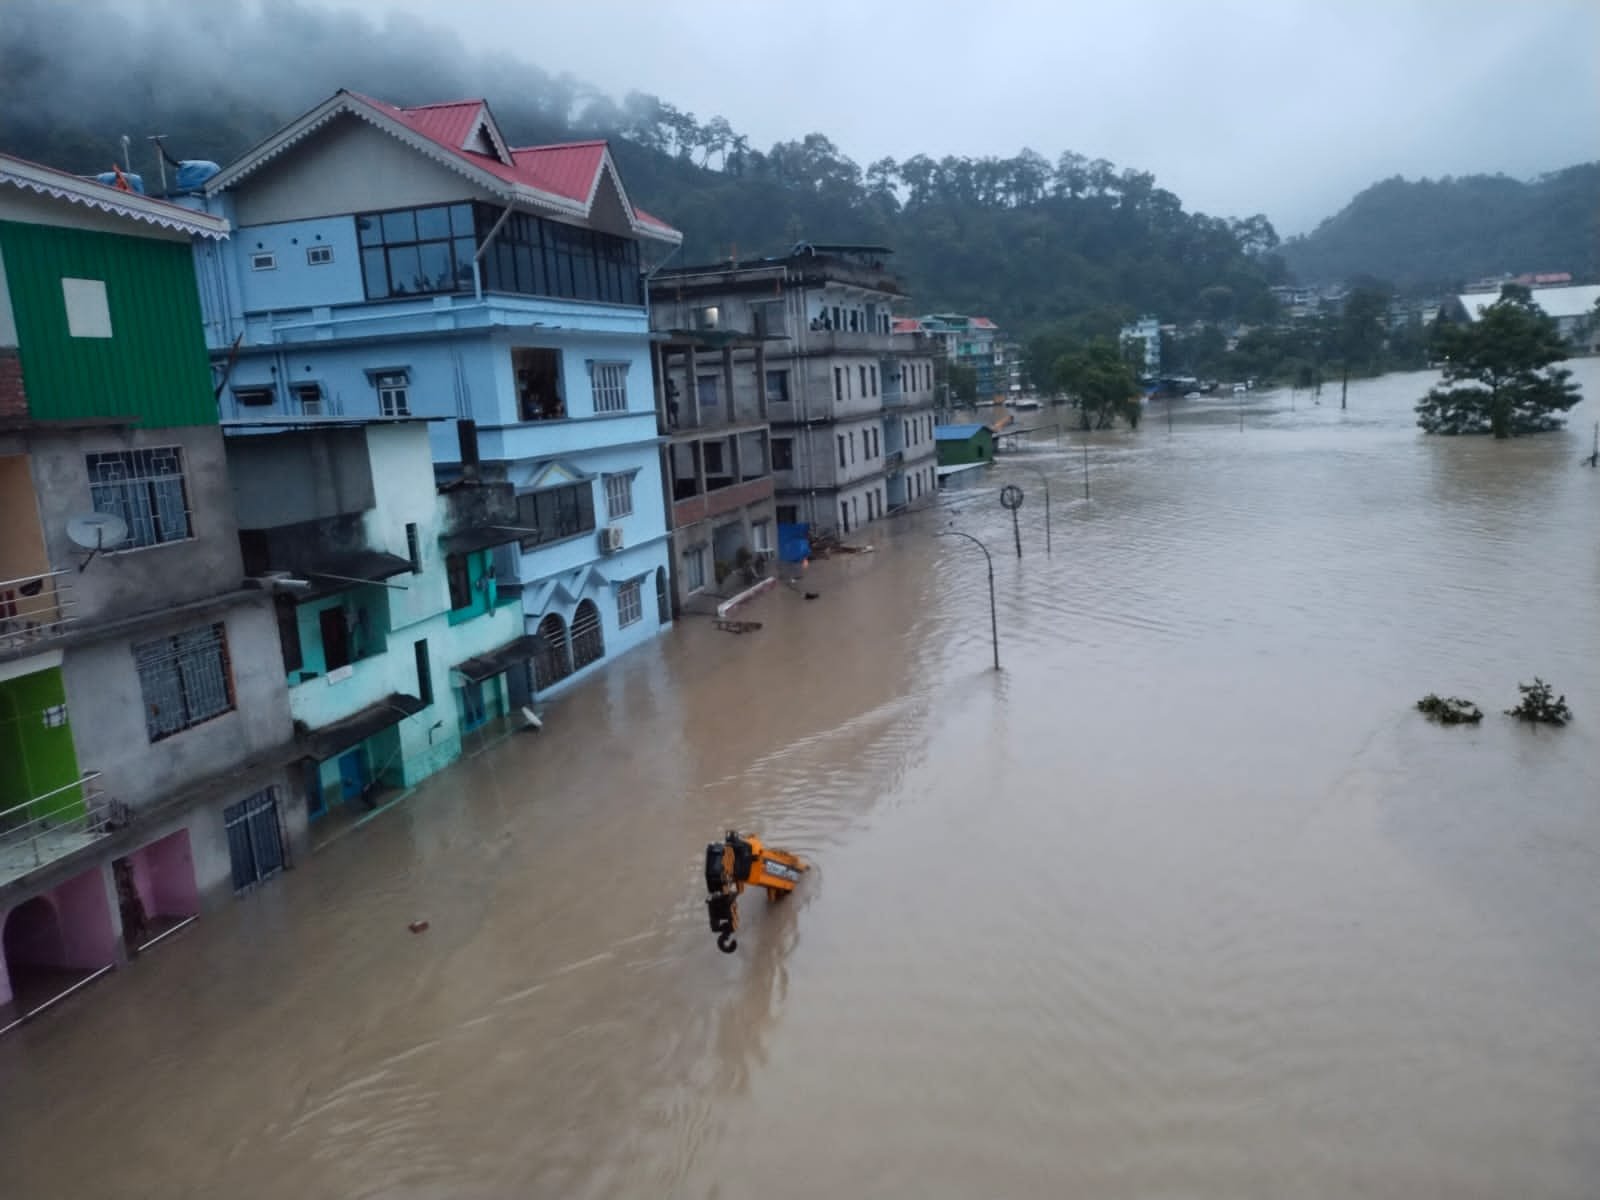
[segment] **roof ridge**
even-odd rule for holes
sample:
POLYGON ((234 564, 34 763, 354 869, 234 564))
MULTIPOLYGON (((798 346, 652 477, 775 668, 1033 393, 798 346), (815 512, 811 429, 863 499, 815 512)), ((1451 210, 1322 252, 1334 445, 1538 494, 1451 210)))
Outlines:
POLYGON ((402 111, 408 112, 429 109, 470 105, 479 106, 487 104, 486 98, 480 97, 445 101, 438 101, 425 104, 405 106, 395 105, 402 111))
POLYGON ((546 143, 526 146, 515 146, 511 147, 513 153, 529 152, 541 150, 560 149, 595 146, 607 146, 610 139, 602 138, 596 138, 567 142, 546 143))

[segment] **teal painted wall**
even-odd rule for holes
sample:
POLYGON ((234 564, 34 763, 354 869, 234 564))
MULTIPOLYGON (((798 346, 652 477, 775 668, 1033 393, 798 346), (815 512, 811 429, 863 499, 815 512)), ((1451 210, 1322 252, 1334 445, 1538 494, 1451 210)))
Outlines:
POLYGON ((321 613, 328 609, 343 608, 352 613, 365 612, 365 620, 351 627, 351 658, 354 663, 385 652, 390 621, 386 589, 379 587, 356 587, 351 590, 297 606, 296 614, 302 653, 302 666, 299 672, 289 672, 290 685, 303 679, 325 675, 327 671, 321 632, 321 613))
POLYGON ((30 415, 43 420, 130 416, 146 427, 214 425, 218 419, 189 244, 35 224, 0 222, 0 249, 15 317, 30 415), (62 278, 104 280, 112 330, 111 338, 74 337, 69 334, 62 278))
MULTIPOLYGON (((51 668, 0 683, 0 809, 6 809, 77 780, 80 776, 69 722, 52 728, 44 724, 43 711, 65 703, 65 689, 59 668, 51 668)), ((80 815, 84 810, 82 789, 76 786, 30 807, 29 816, 34 818, 53 815, 63 818, 80 815)))
POLYGON ((488 578, 491 562, 490 551, 479 551, 466 556, 471 588, 471 601, 467 606, 449 611, 448 621, 449 625, 456 625, 492 611, 496 605, 497 588, 494 579, 488 578))

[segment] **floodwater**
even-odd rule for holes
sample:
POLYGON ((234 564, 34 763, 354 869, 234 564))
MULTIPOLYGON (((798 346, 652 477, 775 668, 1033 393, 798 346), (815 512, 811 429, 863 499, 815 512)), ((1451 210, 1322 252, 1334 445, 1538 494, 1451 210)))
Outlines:
MULTIPOLYGON (((1428 376, 1393 376, 1322 394, 1250 396, 1242 434, 1230 399, 1178 405, 1170 434, 1159 404, 1141 431, 1091 437, 1087 503, 1076 436, 1040 439, 932 513, 869 532, 877 552, 812 567, 813 601, 782 587, 757 603, 762 632, 736 638, 693 620, 553 705, 544 730, 497 744, 263 888, 0 1042, 0 1191, 7 1197, 786 1197, 1595 1198, 1600 1175, 1600 473, 1579 467, 1600 405, 1588 399, 1563 434, 1512 441, 1424 439, 1409 417, 1428 376), (718 954, 702 906, 702 846, 734 825, 809 856, 817 868, 783 905, 747 896, 738 954, 718 954), (1499 713, 1536 672, 1566 692, 1578 719, 1566 729, 1524 728, 1499 713), (1434 728, 1411 707, 1428 690, 1474 697, 1489 714, 1479 728, 1434 728), (1003 671, 991 670, 984 560, 969 542, 932 536, 951 521, 993 549, 1003 671), (994 488, 1009 480, 1026 489, 1020 562, 994 488), (1045 557, 1039 479, 1050 480, 1054 553, 1045 557)), ((1600 397, 1600 361, 1577 366, 1590 397, 1600 397)))

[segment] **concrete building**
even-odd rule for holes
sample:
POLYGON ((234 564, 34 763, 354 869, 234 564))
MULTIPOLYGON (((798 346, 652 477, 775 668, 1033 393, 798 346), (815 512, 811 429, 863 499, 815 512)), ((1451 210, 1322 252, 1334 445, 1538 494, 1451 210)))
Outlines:
MULTIPOLYGON (((916 330, 940 346, 947 362, 972 370, 975 382, 975 400, 979 405, 1002 404, 1009 398, 1012 375, 1006 345, 1000 340, 1000 328, 988 317, 948 313, 927 315, 916 319, 916 330)), ((941 397, 947 407, 955 406, 952 397, 941 397)))
MULTIPOLYGON (((776 521, 845 534, 936 491, 932 445, 935 346, 919 335, 895 334, 891 306, 905 297, 901 283, 885 266, 890 252, 883 247, 800 244, 788 254, 747 263, 678 268, 658 272, 651 285, 653 325, 660 331, 733 334, 761 343, 747 356, 750 367, 761 371, 766 415, 771 428, 770 457, 776 492, 776 521)), ((679 565, 686 573, 697 570, 692 559, 679 565)))
POLYGON ((673 601, 679 610, 709 610, 762 580, 778 547, 769 419, 770 382, 785 378, 768 370, 765 339, 722 331, 671 330, 656 347, 658 426, 667 441, 662 452, 672 531, 673 601))
POLYGON ((0 608, 0 1030, 44 1006, 190 920, 210 901, 253 886, 287 864, 305 832, 291 805, 292 726, 269 598, 245 584, 191 261, 191 239, 215 244, 229 233, 226 221, 10 159, 0 158, 0 608))
MULTIPOLYGON (((1577 349, 1587 352, 1600 351, 1600 311, 1595 307, 1600 301, 1600 285, 1534 287, 1529 290, 1534 303, 1555 321, 1561 336, 1577 349)), ((1501 299, 1499 291, 1463 293, 1447 299, 1439 314, 1440 319, 1465 323, 1480 320, 1484 309, 1501 299)))
MULTIPOLYGON (((524 633, 518 594, 499 590, 492 559, 495 548, 518 540, 516 499, 509 484, 471 475, 441 490, 434 487, 428 430, 420 420, 392 420, 228 438, 227 450, 246 573, 274 596, 281 665, 305 760, 306 817, 314 822, 348 805, 345 816, 372 808, 381 792, 410 786, 461 756, 464 738, 491 728, 510 711, 506 675, 530 671, 537 639, 524 633)), ((603 651, 593 605, 587 602, 572 649, 592 661, 603 651)))
POLYGON ((237 231, 231 242, 196 255, 208 341, 220 376, 223 425, 231 437, 327 420, 428 417, 434 467, 443 483, 476 469, 510 484, 516 498, 518 539, 494 552, 496 591, 520 599, 526 634, 543 640, 532 677, 541 695, 552 695, 602 661, 652 638, 667 623, 667 610, 645 600, 666 591, 669 549, 643 275, 650 252, 677 244, 680 235, 631 203, 605 142, 513 149, 482 99, 404 109, 342 90, 210 178, 186 202, 229 218, 237 231))
POLYGON ((1124 347, 1135 341, 1142 343, 1142 358, 1141 379, 1152 380, 1161 376, 1161 343, 1162 327, 1156 317, 1146 315, 1121 328, 1119 342, 1124 347))

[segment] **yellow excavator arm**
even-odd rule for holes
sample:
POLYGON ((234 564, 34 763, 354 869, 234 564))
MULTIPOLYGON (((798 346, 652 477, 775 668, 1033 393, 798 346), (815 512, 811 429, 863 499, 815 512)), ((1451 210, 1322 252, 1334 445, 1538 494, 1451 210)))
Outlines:
POLYGON ((797 855, 766 847, 757 836, 729 831, 723 843, 709 843, 706 849, 705 868, 708 914, 712 932, 718 934, 717 945, 726 954, 738 949, 734 934, 738 927, 738 895, 748 886, 764 888, 770 901, 776 901, 793 890, 808 867, 797 855))

